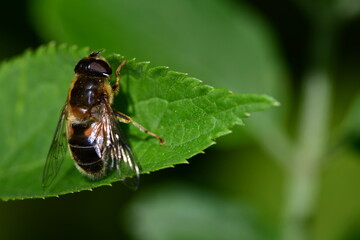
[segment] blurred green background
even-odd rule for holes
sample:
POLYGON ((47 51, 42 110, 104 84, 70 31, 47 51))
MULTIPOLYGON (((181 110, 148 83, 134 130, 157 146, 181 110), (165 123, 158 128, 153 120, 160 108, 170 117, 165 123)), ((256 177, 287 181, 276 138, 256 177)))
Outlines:
MULTIPOLYGON (((246 121, 246 127, 236 127, 231 135, 218 139, 216 145, 190 160, 190 164, 178 166, 142 176, 139 191, 132 192, 119 183, 93 190, 44 200, 35 200, 0 202, 0 239, 128 239, 151 240, 214 239, 353 240, 360 239, 360 55, 360 0, 283 0, 271 1, 249 0, 87 0, 20 0, 2 3, 0 50, 0 58, 4 61, 20 54, 26 49, 35 48, 50 41, 94 49, 106 49, 106 53, 116 52, 140 60, 151 60, 153 66, 164 65, 203 80, 205 84, 227 88, 236 93, 265 93, 281 101, 282 107, 255 114, 246 121)), ((4 85, 0 91, 7 91, 4 85)))

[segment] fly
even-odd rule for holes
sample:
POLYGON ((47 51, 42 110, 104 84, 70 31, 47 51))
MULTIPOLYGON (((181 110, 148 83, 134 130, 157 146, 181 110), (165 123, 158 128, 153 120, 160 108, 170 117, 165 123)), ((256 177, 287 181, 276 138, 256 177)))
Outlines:
POLYGON ((128 116, 112 108, 114 97, 119 92, 120 76, 120 71, 126 62, 125 60, 119 65, 116 71, 116 82, 112 85, 108 82, 112 72, 110 65, 104 58, 99 56, 101 52, 93 52, 87 57, 80 60, 75 67, 75 76, 70 87, 65 105, 62 110, 56 130, 46 161, 43 172, 42 184, 45 188, 50 185, 56 177, 68 149, 76 167, 81 173, 91 179, 97 180, 106 177, 108 173, 116 168, 121 176, 133 175, 137 185, 140 173, 139 169, 131 149, 123 135, 119 127, 118 122, 131 123, 142 131, 158 139, 161 145, 165 143, 163 139, 154 133, 151 132, 128 116))

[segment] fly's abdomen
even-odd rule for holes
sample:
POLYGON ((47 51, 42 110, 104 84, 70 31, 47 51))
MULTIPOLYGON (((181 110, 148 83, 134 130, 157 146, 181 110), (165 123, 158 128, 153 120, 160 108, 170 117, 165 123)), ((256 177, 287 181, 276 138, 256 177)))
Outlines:
POLYGON ((72 156, 79 170, 85 174, 89 176, 97 178, 102 176, 105 174, 106 168, 102 154, 102 150, 97 141, 93 139, 92 132, 94 130, 92 126, 93 124, 91 123, 71 124, 69 133, 69 144, 72 156))

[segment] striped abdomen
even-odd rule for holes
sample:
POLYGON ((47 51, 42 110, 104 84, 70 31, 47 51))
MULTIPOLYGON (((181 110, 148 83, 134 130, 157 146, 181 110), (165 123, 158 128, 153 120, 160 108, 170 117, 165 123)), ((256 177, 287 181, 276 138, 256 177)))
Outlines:
POLYGON ((96 126, 96 122, 88 121, 84 123, 72 123, 69 127, 69 139, 68 141, 72 156, 79 170, 83 173, 94 178, 102 177, 106 172, 106 164, 103 158, 103 150, 102 144, 99 144, 99 139, 93 137, 97 134, 92 132, 95 131, 94 126, 96 126))

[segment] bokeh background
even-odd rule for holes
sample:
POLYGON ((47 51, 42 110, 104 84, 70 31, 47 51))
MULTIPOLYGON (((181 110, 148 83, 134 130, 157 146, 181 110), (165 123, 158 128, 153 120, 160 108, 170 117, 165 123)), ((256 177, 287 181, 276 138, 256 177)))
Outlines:
MULTIPOLYGON (((255 240, 272 239, 295 240, 360 240, 360 66, 360 0, 280 0, 272 1, 250 0, 91 0, 19 0, 2 3, 0 50, 0 59, 6 61, 30 48, 34 49, 51 41, 95 49, 106 49, 106 53, 116 52, 140 60, 150 60, 154 66, 165 65, 203 80, 205 84, 227 88, 236 93, 265 93, 281 101, 282 107, 255 114, 246 121, 246 126, 233 128, 233 133, 217 140, 217 144, 189 160, 190 164, 182 165, 141 176, 141 186, 136 192, 128 190, 121 184, 44 200, 33 200, 0 202, 0 239, 102 239, 177 240, 238 239, 255 240)), ((6 90, 2 85, 0 92, 6 90)))

